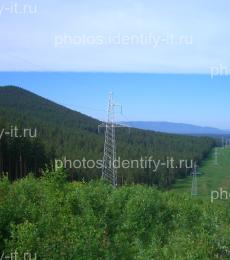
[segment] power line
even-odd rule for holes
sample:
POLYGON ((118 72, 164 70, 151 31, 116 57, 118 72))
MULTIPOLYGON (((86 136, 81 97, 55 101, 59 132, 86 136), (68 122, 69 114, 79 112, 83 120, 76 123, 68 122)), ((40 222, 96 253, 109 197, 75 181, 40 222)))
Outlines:
POLYGON ((20 55, 10 52, 6 53, 5 53, 8 58, 10 56, 14 58, 14 60, 16 59, 20 61, 21 63, 21 61, 25 64, 31 66, 32 64, 33 68, 33 69, 31 70, 27 69, 23 71, 29 71, 34 72, 36 67, 36 69, 39 69, 39 71, 48 71, 50 70, 46 67, 44 67, 44 66, 37 63, 31 61, 20 55))

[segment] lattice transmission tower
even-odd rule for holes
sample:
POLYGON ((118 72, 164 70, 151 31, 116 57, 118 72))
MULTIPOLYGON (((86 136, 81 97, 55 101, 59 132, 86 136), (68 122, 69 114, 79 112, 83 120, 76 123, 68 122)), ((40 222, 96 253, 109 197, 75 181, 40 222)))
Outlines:
POLYGON ((215 147, 214 156, 214 165, 218 165, 218 152, 217 147, 215 147))
POLYGON ((198 195, 197 180, 197 164, 195 161, 192 173, 193 176, 192 181, 192 185, 191 194, 192 196, 196 196, 198 195))
POLYGON ((115 131, 116 127, 126 127, 124 126, 116 123, 115 120, 115 107, 120 107, 120 112, 122 112, 122 106, 119 104, 114 103, 113 99, 113 95, 111 92, 109 95, 108 109, 107 112, 107 122, 101 124, 99 127, 105 127, 105 132, 104 153, 103 158, 102 175, 102 179, 107 181, 113 185, 115 188, 117 185, 117 169, 114 162, 115 162, 116 158, 116 140, 115 131))

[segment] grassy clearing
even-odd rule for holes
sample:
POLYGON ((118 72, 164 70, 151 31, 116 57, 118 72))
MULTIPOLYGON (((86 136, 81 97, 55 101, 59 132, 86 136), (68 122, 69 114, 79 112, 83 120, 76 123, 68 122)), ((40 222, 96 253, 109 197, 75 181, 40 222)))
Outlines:
MULTIPOLYGON (((217 157, 215 154, 215 148, 212 153, 208 159, 204 161, 199 170, 200 175, 198 175, 198 191, 199 197, 211 199, 210 198, 211 191, 216 191, 214 190, 220 191, 221 188, 226 191, 230 192, 230 148, 229 147, 225 148, 216 148, 217 157)), ((173 190, 189 193, 191 192, 192 177, 187 177, 189 178, 178 180, 173 187, 173 190)))

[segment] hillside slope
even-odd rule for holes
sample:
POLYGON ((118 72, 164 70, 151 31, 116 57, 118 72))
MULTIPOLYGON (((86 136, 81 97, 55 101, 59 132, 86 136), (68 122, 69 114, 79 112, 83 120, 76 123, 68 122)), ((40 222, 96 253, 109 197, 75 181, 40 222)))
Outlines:
MULTIPOLYGON (((95 160, 101 159, 103 154, 103 145, 104 137, 103 133, 98 134, 98 127, 99 121, 75 111, 71 110, 23 89, 11 86, 0 87, 0 129, 4 128, 8 128, 12 125, 16 125, 21 128, 37 128, 38 134, 38 139, 42 144, 46 152, 46 161, 65 156, 69 159, 74 160, 85 158, 95 160)), ((207 155, 214 144, 213 138, 202 138, 156 133, 149 131, 134 129, 130 132, 120 128, 117 132, 117 152, 121 159, 138 159, 151 156, 156 160, 160 160, 165 162, 168 157, 173 157, 176 163, 182 159, 201 161, 207 155)), ((150 185, 154 184, 167 187, 178 177, 186 176, 188 173, 185 168, 170 170, 164 167, 160 167, 157 172, 153 173, 151 169, 119 169, 118 182, 135 183, 145 183, 150 185)), ((23 143, 11 145, 9 138, 4 138, 7 140, 1 139, 2 152, 0 154, 3 166, 0 170, 9 171, 11 175, 15 175, 10 167, 15 162, 13 169, 21 168, 21 175, 25 175, 29 171, 34 171, 35 166, 29 168, 28 163, 32 160, 26 157, 31 154, 23 143), (4 142, 8 145, 4 153, 4 142), (12 153, 16 154, 12 159, 12 153)), ((88 180, 92 178, 98 178, 101 173, 99 169, 84 169, 80 169, 71 171, 73 179, 83 179, 88 180)), ((33 159, 35 162, 39 153, 33 159)))

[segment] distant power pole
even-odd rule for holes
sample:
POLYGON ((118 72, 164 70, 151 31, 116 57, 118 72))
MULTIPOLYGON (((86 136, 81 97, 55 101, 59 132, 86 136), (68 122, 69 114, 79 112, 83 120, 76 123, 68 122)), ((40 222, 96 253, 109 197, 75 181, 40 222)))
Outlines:
POLYGON ((215 147, 214 158, 214 165, 218 165, 218 152, 217 147, 215 147))
POLYGON ((107 115, 107 122, 101 124, 99 127, 105 127, 105 134, 104 151, 103 160, 102 175, 102 179, 107 181, 113 185, 115 188, 117 185, 117 169, 114 162, 115 162, 116 158, 116 145, 115 128, 118 127, 123 127, 122 125, 118 124, 115 123, 115 107, 120 107, 120 108, 122 112, 122 106, 119 104, 115 104, 113 100, 113 95, 111 92, 109 95, 109 99, 107 115))
POLYGON ((222 149, 224 149, 225 144, 224 137, 222 137, 222 149))
POLYGON ((198 195, 197 180, 197 163, 195 162, 192 174, 193 175, 192 184, 191 194, 192 196, 196 196, 198 195))

